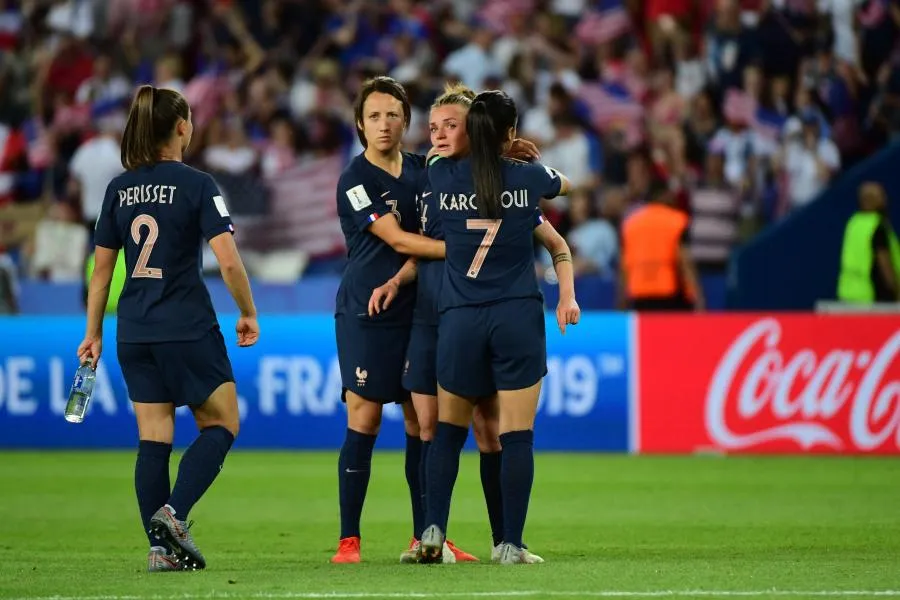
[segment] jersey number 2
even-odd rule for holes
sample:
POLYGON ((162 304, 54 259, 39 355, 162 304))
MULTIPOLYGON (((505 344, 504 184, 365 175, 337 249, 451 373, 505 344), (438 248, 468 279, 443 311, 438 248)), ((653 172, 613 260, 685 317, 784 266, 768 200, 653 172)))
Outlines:
POLYGON ((144 214, 136 217, 131 224, 131 235, 133 240, 136 244, 140 244, 141 236, 141 227, 146 226, 148 231, 132 274, 132 278, 142 278, 161 279, 163 275, 162 269, 148 267, 147 264, 159 234, 159 227, 155 218, 150 215, 144 214))
POLYGON ((468 230, 485 230, 485 234, 477 251, 467 272, 467 276, 473 279, 477 278, 489 251, 495 239, 501 224, 502 220, 482 219, 466 219, 466 225, 468 230))

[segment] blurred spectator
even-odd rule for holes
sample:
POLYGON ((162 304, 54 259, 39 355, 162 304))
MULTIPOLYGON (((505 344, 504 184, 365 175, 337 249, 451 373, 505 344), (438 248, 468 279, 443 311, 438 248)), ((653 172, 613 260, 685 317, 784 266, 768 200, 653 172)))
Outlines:
POLYGON ((54 203, 49 209, 46 215, 38 224, 30 254, 29 273, 33 277, 54 282, 77 282, 83 280, 84 264, 88 243, 88 231, 81 223, 77 212, 70 204, 54 203))
POLYGON ((121 74, 114 71, 112 56, 105 53, 99 53, 94 60, 92 75, 81 83, 75 95, 75 101, 79 104, 90 104, 94 114, 103 113, 110 109, 120 107, 131 99, 132 85, 130 81, 121 74))
POLYGON ((484 81, 488 78, 500 75, 501 67, 497 64, 491 52, 495 36, 494 32, 485 24, 477 24, 474 28, 467 44, 447 56, 443 65, 443 71, 445 75, 459 80, 470 89, 479 90, 483 88, 484 81))
MULTIPOLYGON (((590 158, 590 142, 578 119, 572 114, 562 114, 553 118, 551 122, 555 135, 554 141, 542 149, 542 160, 558 169, 567 175, 573 187, 581 187, 592 189, 598 184, 598 176, 592 169, 590 158)), ((555 207, 565 209, 566 197, 559 197, 553 201, 555 207)))
POLYGON ((323 270, 339 269, 343 244, 332 202, 335 182, 349 155, 360 151, 352 113, 353 97, 366 77, 389 73, 407 86, 412 116, 403 149, 427 152, 427 110, 448 77, 475 88, 502 87, 517 100, 520 116, 519 134, 540 145, 543 161, 567 173, 580 192, 543 203, 550 221, 567 228, 575 252, 603 273, 611 245, 622 219, 645 206, 654 190, 665 190, 668 202, 693 215, 691 247, 704 267, 721 269, 746 222, 768 227, 783 214, 814 199, 845 168, 900 134, 900 11, 895 0, 711 0, 705 1, 537 0, 258 0, 0 0, 0 207, 64 203, 42 230, 59 226, 57 214, 81 207, 81 220, 92 222, 103 185, 119 169, 112 117, 120 119, 137 84, 147 82, 184 91, 191 105, 195 132, 185 160, 213 171, 235 214, 240 243, 261 254, 247 268, 270 272, 264 255, 281 256, 279 279, 303 270, 306 256, 323 270), (603 219, 597 219, 591 198, 600 195, 603 219))
POLYGON ((722 153, 710 152, 706 156, 705 173, 691 194, 690 250, 699 270, 703 272, 725 272, 731 252, 739 240, 739 220, 741 216, 741 198, 739 193, 726 182, 724 171, 724 157, 722 153))
POLYGON ((248 139, 242 122, 239 117, 230 117, 214 121, 208 132, 208 144, 203 156, 204 163, 210 171, 220 171, 236 175, 247 173, 257 166, 258 156, 257 152, 248 139))
POLYGON ((594 274, 611 275, 618 258, 618 237, 615 229, 609 221, 600 218, 591 189, 581 188, 573 191, 570 198, 567 240, 572 248, 575 275, 594 274))
POLYGON ((81 220, 92 230, 101 208, 109 182, 124 170, 121 163, 120 133, 124 128, 125 117, 120 113, 115 113, 98 120, 99 134, 85 141, 75 152, 69 164, 69 170, 72 177, 72 188, 71 195, 76 198, 81 209, 81 220))
POLYGON ((836 146, 833 141, 820 135, 818 118, 810 113, 803 118, 800 132, 796 136, 791 135, 785 145, 782 160, 787 182, 789 210, 796 209, 810 202, 827 184, 840 166, 840 157, 836 146))

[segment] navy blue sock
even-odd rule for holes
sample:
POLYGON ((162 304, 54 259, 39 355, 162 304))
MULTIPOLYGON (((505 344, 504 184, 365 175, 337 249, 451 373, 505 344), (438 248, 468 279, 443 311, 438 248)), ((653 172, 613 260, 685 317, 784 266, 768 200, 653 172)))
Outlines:
POLYGON ((427 526, 436 525, 446 534, 452 493, 458 475, 460 455, 468 435, 468 428, 442 422, 438 422, 435 437, 428 454, 427 496, 426 505, 427 511, 426 520, 427 526))
POLYGON ((523 547, 522 538, 534 476, 533 431, 529 430, 511 431, 499 436, 502 447, 501 487, 504 522, 503 541, 518 547, 523 547))
POLYGON ((172 508, 177 519, 184 521, 194 506, 209 488, 223 467, 225 458, 235 439, 233 434, 223 426, 213 426, 202 429, 198 436, 185 452, 181 460, 175 485, 167 504, 172 508))
POLYGON ((405 466, 405 472, 410 494, 413 518, 413 534, 416 539, 420 539, 424 526, 424 506, 422 500, 420 469, 422 450, 422 442, 418 437, 407 434, 406 439, 405 466))
POLYGON ((139 446, 135 467, 135 489, 144 532, 147 536, 151 546, 160 545, 159 540, 149 533, 149 521, 153 514, 166 503, 170 495, 169 459, 172 451, 172 444, 160 442, 141 440, 139 446))
POLYGON ((360 433, 348 428, 346 434, 344 443, 341 449, 338 463, 339 477, 339 494, 341 529, 340 538, 355 537, 360 537, 360 520, 369 481, 371 468, 371 458, 377 436, 360 433))
POLYGON ((494 546, 500 544, 503 540, 504 529, 502 496, 501 489, 501 474, 502 452, 480 453, 480 472, 483 491, 487 508, 494 546))
MULTIPOLYGON (((420 477, 419 482, 421 493, 421 500, 423 511, 423 529, 425 526, 425 516, 427 513, 427 472, 428 474, 427 463, 432 441, 422 441, 422 445, 419 469, 420 477)), ((416 539, 420 539, 422 531, 417 532, 416 539)))

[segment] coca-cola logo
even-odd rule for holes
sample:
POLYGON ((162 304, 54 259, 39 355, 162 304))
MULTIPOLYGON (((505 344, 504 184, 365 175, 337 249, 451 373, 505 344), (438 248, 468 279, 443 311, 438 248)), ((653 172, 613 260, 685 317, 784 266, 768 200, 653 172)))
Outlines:
MULTIPOLYGON (((808 450, 819 445, 839 452, 849 443, 853 450, 867 451, 878 448, 893 438, 894 445, 900 449, 900 380, 884 377, 900 351, 900 329, 894 331, 878 349, 851 349, 830 346, 821 357, 811 348, 799 348, 792 356, 781 350, 782 326, 776 318, 766 318, 755 323, 742 332, 727 349, 715 370, 707 392, 705 421, 708 435, 713 442, 724 449, 743 449, 778 440, 795 442, 801 449, 808 450), (848 419, 834 419, 850 402, 848 419)), ((851 344, 855 333, 847 329, 846 338, 851 344)))

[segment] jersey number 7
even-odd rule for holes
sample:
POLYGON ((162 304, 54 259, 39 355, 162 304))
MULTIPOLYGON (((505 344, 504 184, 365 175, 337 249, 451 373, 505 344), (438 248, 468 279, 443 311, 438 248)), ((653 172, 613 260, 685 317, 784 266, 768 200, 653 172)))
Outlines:
POLYGON ((138 215, 132 222, 131 227, 131 236, 135 244, 140 244, 142 227, 146 226, 148 231, 132 274, 132 278, 142 278, 161 279, 163 275, 162 268, 152 268, 147 266, 152 251, 159 234, 159 228, 158 223, 154 217, 146 214, 138 215))
POLYGON ((466 225, 468 230, 486 230, 480 245, 467 271, 467 277, 474 279, 478 276, 488 253, 495 239, 503 219, 491 220, 493 219, 466 219, 466 225))

